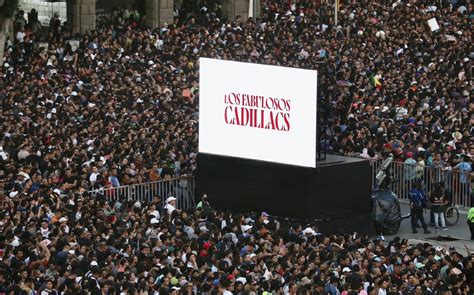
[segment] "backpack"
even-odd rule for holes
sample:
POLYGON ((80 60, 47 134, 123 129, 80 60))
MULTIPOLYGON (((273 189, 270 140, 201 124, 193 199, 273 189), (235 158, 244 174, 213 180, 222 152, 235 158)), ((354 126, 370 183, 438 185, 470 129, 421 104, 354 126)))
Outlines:
POLYGON ((411 190, 409 193, 409 197, 412 208, 420 209, 425 208, 427 207, 427 203, 425 198, 422 196, 420 192, 415 190, 411 190))

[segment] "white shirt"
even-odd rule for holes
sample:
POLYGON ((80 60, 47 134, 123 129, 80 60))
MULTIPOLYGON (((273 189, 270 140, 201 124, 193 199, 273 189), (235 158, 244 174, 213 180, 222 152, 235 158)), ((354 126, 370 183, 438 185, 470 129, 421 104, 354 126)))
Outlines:
POLYGON ((48 238, 50 233, 50 232, 49 228, 43 229, 45 228, 40 228, 41 233, 44 238, 48 238))
POLYGON ((160 217, 160 213, 156 210, 153 211, 149 214, 152 215, 156 218, 159 219, 160 217))
POLYGON ((99 173, 93 173, 95 172, 91 173, 91 174, 89 178, 90 181, 93 185, 96 181, 97 179, 97 175, 98 177, 99 173))
POLYGON ((67 232, 67 235, 70 231, 70 229, 68 225, 65 225, 63 229, 66 234, 67 232))
POLYGON ((173 205, 169 204, 166 204, 165 207, 165 209, 167 209, 168 214, 171 215, 173 211, 177 210, 176 209, 173 205))
POLYGON ((26 34, 23 32, 19 31, 18 33, 17 31, 16 38, 20 43, 24 42, 24 38, 26 34))

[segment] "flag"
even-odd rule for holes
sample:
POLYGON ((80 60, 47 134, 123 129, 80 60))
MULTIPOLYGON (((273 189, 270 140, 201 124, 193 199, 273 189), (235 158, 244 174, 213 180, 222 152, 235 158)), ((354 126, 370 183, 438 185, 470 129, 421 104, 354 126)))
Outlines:
POLYGON ((371 86, 376 88, 381 89, 382 87, 382 85, 380 81, 376 76, 372 74, 370 77, 369 81, 370 81, 371 86))

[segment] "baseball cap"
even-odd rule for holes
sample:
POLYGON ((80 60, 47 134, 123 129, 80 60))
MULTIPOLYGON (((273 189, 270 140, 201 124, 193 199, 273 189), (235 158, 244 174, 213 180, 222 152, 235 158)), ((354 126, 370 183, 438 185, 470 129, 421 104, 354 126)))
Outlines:
POLYGON ((252 229, 254 227, 250 225, 243 225, 242 227, 242 231, 245 232, 248 230, 252 229))
POLYGON ((166 199, 166 203, 168 203, 175 200, 177 199, 174 197, 169 197, 166 199))

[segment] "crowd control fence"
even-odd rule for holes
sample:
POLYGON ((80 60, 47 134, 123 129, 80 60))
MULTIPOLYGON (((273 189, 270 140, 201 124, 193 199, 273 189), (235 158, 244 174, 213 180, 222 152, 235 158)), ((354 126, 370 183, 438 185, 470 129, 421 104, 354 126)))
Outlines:
MULTIPOLYGON (((392 180, 391 188, 400 199, 408 200, 408 195, 410 190, 416 182, 421 183, 423 192, 429 197, 433 191, 436 183, 441 183, 448 193, 452 205, 460 208, 467 209, 471 208, 472 202, 471 198, 472 192, 472 185, 473 177, 472 173, 464 172, 454 169, 451 167, 438 168, 416 164, 409 164, 397 162, 392 162, 388 168, 391 170, 392 180)), ((371 161, 373 185, 376 186, 376 176, 383 161, 371 161)))
POLYGON ((164 201, 169 197, 175 197, 177 202, 176 207, 179 209, 188 209, 196 206, 195 199, 195 177, 183 177, 181 178, 175 178, 151 182, 114 187, 107 187, 89 191, 92 196, 101 196, 110 201, 122 200, 131 201, 138 201, 146 203, 152 202, 154 198, 159 196, 164 201))

